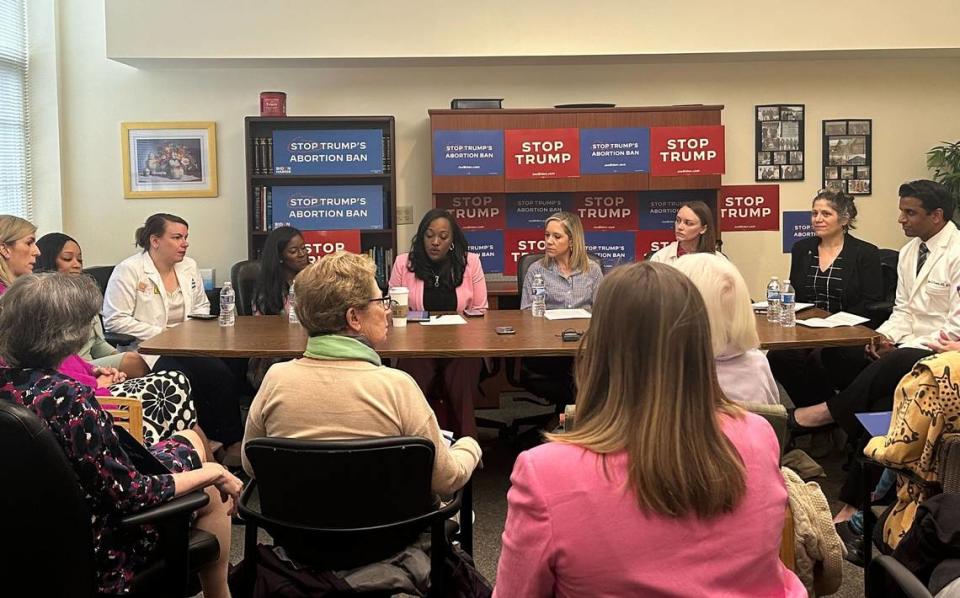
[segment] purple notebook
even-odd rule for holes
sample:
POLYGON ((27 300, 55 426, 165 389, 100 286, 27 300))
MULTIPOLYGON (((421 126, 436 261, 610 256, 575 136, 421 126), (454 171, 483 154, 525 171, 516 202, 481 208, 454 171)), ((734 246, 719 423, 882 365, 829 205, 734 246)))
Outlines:
POLYGON ((868 432, 873 436, 882 436, 887 434, 892 417, 892 410, 885 412, 863 413, 857 413, 856 417, 868 432))

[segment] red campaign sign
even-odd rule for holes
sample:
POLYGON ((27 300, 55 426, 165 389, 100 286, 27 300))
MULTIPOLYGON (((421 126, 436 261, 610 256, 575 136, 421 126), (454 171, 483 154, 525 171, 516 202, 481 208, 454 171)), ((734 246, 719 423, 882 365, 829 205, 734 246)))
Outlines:
POLYGON ((573 128, 561 129, 525 129, 505 130, 504 135, 505 143, 506 179, 560 178, 579 177, 579 129, 573 128))
POLYGON ((651 176, 701 175, 723 174, 725 170, 724 141, 724 128, 721 124, 714 126, 662 127, 651 127, 650 142, 651 176))
POLYGON ((640 231, 636 232, 636 261, 640 261, 644 259, 648 253, 655 252, 676 240, 676 236, 674 230, 670 229, 664 230, 640 231))
POLYGON ((341 250, 356 253, 361 253, 360 230, 339 230, 335 231, 302 231, 311 264, 320 257, 341 250))
POLYGON ((497 230, 506 228, 506 203, 504 194, 475 194, 444 194, 436 196, 436 207, 447 210, 457 221, 462 230, 497 230))
MULTIPOLYGON (((544 229, 509 229, 504 231, 504 275, 513 276, 517 275, 517 264, 521 256, 532 253, 543 253, 545 249, 544 229)), ((523 281, 518 281, 522 285, 523 281)))
POLYGON ((592 193, 574 193, 572 210, 581 220, 584 230, 593 231, 630 231, 638 229, 639 219, 638 205, 639 199, 639 192, 596 192, 592 193))
POLYGON ((779 231, 780 216, 779 199, 779 185, 733 185, 721 187, 718 203, 719 213, 719 226, 721 231, 779 231))

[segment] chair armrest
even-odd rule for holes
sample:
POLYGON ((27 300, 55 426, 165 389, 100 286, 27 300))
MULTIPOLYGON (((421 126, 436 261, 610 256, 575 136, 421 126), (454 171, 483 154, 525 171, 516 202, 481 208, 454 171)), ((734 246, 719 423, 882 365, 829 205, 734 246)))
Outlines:
POLYGON ((121 518, 120 523, 122 527, 136 526, 154 523, 158 523, 170 518, 182 515, 187 515, 207 505, 210 497, 204 492, 196 491, 171 500, 155 507, 121 518))
POLYGON ((894 588, 901 590, 903 594, 909 598, 932 598, 931 594, 924 584, 896 559, 888 555, 881 555, 874 559, 870 565, 865 585, 865 592, 866 598, 876 598, 889 596, 894 588), (895 584, 891 588, 890 583, 895 584))
POLYGON ((894 303, 889 301, 882 301, 878 302, 872 302, 864 305, 864 315, 870 319, 872 324, 877 326, 887 320, 891 315, 894 307, 894 303))
POLYGON ((112 332, 104 332, 104 339, 106 342, 114 347, 125 346, 136 343, 138 339, 135 336, 127 334, 112 332))

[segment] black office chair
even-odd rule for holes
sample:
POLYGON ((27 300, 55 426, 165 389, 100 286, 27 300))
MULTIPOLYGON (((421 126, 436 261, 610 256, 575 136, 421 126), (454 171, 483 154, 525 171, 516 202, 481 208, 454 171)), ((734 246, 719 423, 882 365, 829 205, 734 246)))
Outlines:
POLYGON ((236 306, 237 314, 243 316, 253 315, 252 307, 256 285, 260 275, 260 264, 259 260, 245 260, 235 263, 231 268, 231 281, 236 294, 236 306))
POLYGON ((424 438, 406 437, 386 437, 354 440, 320 441, 277 438, 258 438, 246 443, 244 449, 257 478, 244 489, 238 510, 246 523, 245 558, 256 558, 257 528, 263 527, 292 559, 321 570, 350 569, 382 560, 405 548, 427 529, 431 530, 431 596, 444 596, 445 580, 443 563, 449 547, 444 524, 457 510, 461 511, 459 538, 463 549, 469 554, 472 550, 472 509, 469 484, 456 494, 453 501, 441 508, 430 490, 435 453, 433 444, 424 438))
POLYGON ((884 290, 884 297, 882 301, 870 303, 865 306, 866 316, 870 318, 872 327, 879 326, 891 316, 896 299, 896 290, 898 282, 898 262, 899 254, 897 250, 887 249, 880 249, 881 268, 884 290))
MULTIPOLYGON (((527 272, 530 266, 544 257, 543 253, 522 255, 518 260, 517 271, 518 295, 522 295, 522 291, 527 272)), ((600 257, 588 252, 587 257, 600 266, 601 271, 605 273, 605 267, 600 257)))
POLYGON ((872 560, 865 576, 865 598, 933 598, 927 587, 905 567, 893 557, 888 555, 882 555, 872 560))
MULTIPOLYGON (((96 282, 103 296, 105 293, 108 283, 115 266, 95 266, 83 269, 83 273, 92 277, 96 282)), ((137 338, 131 335, 113 332, 104 330, 104 339, 110 344, 115 347, 129 346, 137 342, 137 338)))
MULTIPOLYGON (((75 472, 47 425, 23 406, 0 399, 0 454, 8 456, 0 461, 0 514, 0 537, 8 539, 0 544, 0 558, 4 571, 1 582, 5 589, 29 588, 29 595, 51 597, 91 597, 95 595, 95 570, 89 512, 75 472)), ((120 519, 121 527, 135 528, 150 523, 159 529, 161 554, 134 578, 131 596, 189 596, 198 592, 192 585, 196 568, 218 559, 220 547, 215 536, 189 527, 191 514, 208 503, 209 498, 204 492, 195 492, 120 519)))

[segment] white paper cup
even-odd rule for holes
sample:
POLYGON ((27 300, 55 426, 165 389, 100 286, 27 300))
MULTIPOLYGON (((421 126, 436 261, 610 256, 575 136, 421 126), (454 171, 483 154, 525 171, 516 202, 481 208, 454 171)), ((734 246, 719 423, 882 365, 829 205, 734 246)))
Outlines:
POLYGON ((394 327, 405 327, 407 324, 408 302, 409 292, 406 287, 394 287, 389 289, 389 294, 391 298, 397 304, 392 313, 392 322, 394 327))

